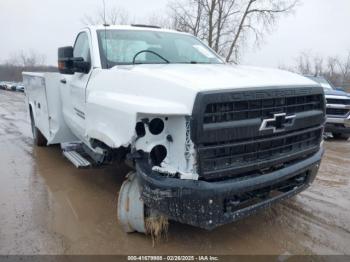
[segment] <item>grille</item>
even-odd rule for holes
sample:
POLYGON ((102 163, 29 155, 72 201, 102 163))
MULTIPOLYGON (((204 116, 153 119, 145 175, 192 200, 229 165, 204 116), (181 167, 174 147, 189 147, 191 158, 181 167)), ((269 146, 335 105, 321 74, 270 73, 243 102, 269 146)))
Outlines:
POLYGON ((337 104, 346 105, 350 105, 350 99, 330 99, 328 98, 326 99, 328 104, 337 104))
POLYGON ((336 115, 343 116, 349 113, 349 109, 343 109, 331 108, 327 108, 326 113, 328 115, 336 115))
MULTIPOLYGON (((261 175, 280 169, 306 158, 315 153, 319 150, 325 119, 325 101, 322 87, 317 86, 301 87, 282 88, 278 87, 262 88, 247 88, 243 90, 211 91, 199 93, 196 98, 191 121, 191 139, 196 147, 199 179, 211 181, 261 175), (282 128, 277 132, 271 129, 260 129, 263 119, 270 119, 279 113, 286 113, 286 115, 294 115, 293 122, 288 124, 283 119, 282 128)), ((278 123, 272 123, 273 127, 278 123)))
POLYGON ((280 113, 295 114, 295 113, 313 110, 318 110, 322 109, 323 103, 323 98, 321 94, 313 95, 290 97, 283 97, 268 99, 259 99, 244 101, 237 101, 221 103, 211 103, 207 105, 204 115, 204 124, 225 122, 249 119, 268 117, 275 113, 280 113))
POLYGON ((201 168, 201 172, 206 179, 216 178, 217 179, 221 176, 227 177, 227 175, 236 177, 246 175, 250 172, 256 172, 271 167, 271 161, 273 160, 272 166, 277 167, 281 165, 307 155, 318 150, 322 135, 322 128, 317 127, 310 129, 277 136, 267 137, 260 139, 241 142, 221 144, 217 144, 206 146, 199 148, 199 159, 201 168))

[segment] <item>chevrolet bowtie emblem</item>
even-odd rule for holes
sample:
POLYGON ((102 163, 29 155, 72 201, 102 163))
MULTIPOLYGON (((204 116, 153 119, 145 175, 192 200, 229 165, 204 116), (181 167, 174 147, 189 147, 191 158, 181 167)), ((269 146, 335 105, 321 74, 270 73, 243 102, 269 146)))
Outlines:
POLYGON ((285 127, 294 125, 293 124, 296 116, 295 115, 291 115, 287 116, 286 113, 277 113, 279 114, 274 114, 273 118, 265 119, 263 121, 260 127, 259 131, 272 130, 274 134, 275 133, 280 132, 285 130, 285 127))

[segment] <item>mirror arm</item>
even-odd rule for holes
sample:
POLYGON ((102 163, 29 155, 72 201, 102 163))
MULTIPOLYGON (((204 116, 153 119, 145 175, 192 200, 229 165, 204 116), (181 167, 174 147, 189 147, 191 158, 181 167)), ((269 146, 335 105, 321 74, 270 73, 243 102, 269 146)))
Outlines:
POLYGON ((73 66, 73 70, 74 72, 85 73, 85 74, 88 73, 91 66, 89 62, 84 61, 84 59, 80 57, 77 57, 72 59, 73 66))

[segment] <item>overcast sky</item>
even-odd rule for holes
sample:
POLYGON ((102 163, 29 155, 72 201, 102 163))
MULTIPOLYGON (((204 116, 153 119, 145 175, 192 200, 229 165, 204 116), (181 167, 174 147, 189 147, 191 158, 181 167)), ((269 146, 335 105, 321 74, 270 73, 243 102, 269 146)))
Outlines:
MULTIPOLYGON (((242 58, 242 64, 276 67, 291 64, 301 51, 306 51, 323 56, 336 55, 343 56, 350 50, 350 0, 301 0, 301 4, 296 10, 295 14, 281 19, 276 28, 271 34, 265 36, 265 40, 259 49, 250 47, 246 48, 242 58)), ((20 50, 35 50, 45 55, 48 63, 54 65, 56 61, 57 50, 58 46, 72 45, 77 31, 84 26, 81 21, 84 14, 93 14, 97 8, 101 6, 102 0, 0 0, 0 61, 5 61, 12 54, 20 50)), ((136 18, 138 23, 150 15, 164 11, 168 0, 106 0, 107 7, 120 6, 127 10, 130 15, 136 18)))

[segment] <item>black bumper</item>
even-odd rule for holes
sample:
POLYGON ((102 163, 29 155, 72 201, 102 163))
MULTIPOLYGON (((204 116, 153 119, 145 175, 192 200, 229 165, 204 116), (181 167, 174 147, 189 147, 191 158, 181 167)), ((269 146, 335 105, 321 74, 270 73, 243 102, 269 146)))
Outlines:
POLYGON ((171 219, 183 223, 188 224, 210 230, 218 226, 232 222, 256 212, 278 201, 291 197, 307 188, 313 181, 317 173, 324 150, 320 149, 319 151, 307 159, 274 172, 245 179, 234 179, 215 182, 198 181, 164 177, 154 172, 150 172, 146 164, 141 161, 137 163, 138 178, 142 188, 142 199, 147 207, 157 210, 166 215, 171 219), (248 198, 252 195, 252 199, 248 198))
POLYGON ((325 132, 335 133, 346 134, 350 134, 350 127, 346 127, 342 124, 338 124, 326 123, 325 130, 325 132))

